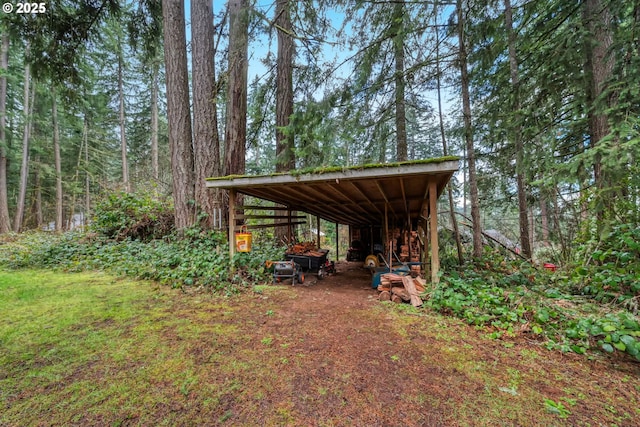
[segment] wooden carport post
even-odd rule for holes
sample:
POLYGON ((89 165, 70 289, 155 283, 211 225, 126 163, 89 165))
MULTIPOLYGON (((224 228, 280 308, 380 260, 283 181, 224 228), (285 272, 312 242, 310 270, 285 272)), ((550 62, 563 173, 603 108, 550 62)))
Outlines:
POLYGON ((438 232, 437 227, 437 183, 434 179, 429 182, 429 211, 430 233, 431 255, 431 281, 434 285, 439 282, 439 278, 438 274, 440 265, 439 260, 438 232))
POLYGON ((340 259, 339 258, 339 225, 336 221, 335 225, 336 229, 336 242, 335 240, 336 248, 336 260, 340 259))
POLYGON ((383 255, 386 257, 389 246, 389 242, 390 238, 389 237, 388 216, 388 203, 389 202, 385 201, 384 222, 384 227, 383 231, 384 235, 382 240, 383 244, 383 255))
POLYGON ((236 197, 236 191, 230 188, 229 193, 229 251, 231 271, 234 272, 234 265, 233 260, 235 252, 235 243, 236 221, 235 207, 236 197))

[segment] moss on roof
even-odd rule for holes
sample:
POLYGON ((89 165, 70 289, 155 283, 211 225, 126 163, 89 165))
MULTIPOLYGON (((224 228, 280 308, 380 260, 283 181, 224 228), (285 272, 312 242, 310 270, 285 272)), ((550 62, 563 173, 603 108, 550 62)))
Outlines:
POLYGON ((442 157, 418 160, 398 162, 388 163, 376 163, 352 166, 348 167, 337 166, 321 167, 307 168, 285 172, 280 172, 268 174, 254 175, 231 175, 220 177, 213 177, 207 178, 207 181, 226 180, 242 178, 267 177, 287 175, 298 176, 309 174, 322 174, 334 172, 340 172, 364 170, 369 169, 378 168, 401 167, 399 166, 422 164, 441 163, 449 161, 459 161, 461 157, 455 156, 446 156, 442 157))

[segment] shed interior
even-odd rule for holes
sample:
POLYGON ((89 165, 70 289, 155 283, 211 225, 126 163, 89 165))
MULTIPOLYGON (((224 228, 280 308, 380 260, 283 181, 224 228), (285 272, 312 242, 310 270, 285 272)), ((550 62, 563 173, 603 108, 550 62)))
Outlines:
MULTIPOLYGON (((236 194, 244 194, 270 201, 277 205, 268 209, 288 212, 288 219, 284 222, 290 226, 297 224, 299 219, 290 212, 304 212, 334 223, 348 225, 350 229, 350 239, 361 241, 364 253, 371 253, 377 245, 381 245, 384 253, 390 256, 390 250, 402 250, 400 242, 401 236, 414 236, 420 244, 420 260, 431 273, 432 281, 437 279, 439 264, 437 233, 429 233, 429 230, 437 230, 437 200, 458 167, 458 157, 445 157, 436 159, 342 168, 332 168, 318 169, 306 172, 293 172, 259 176, 230 176, 207 179, 207 187, 229 190, 229 235, 232 242, 240 223, 245 220, 244 209, 253 207, 235 205, 236 194)), ((265 226, 282 226, 282 222, 277 222, 265 226)), ((230 244, 232 255, 236 245, 230 244)), ((409 257, 414 259, 416 254, 410 252, 409 257)), ((264 215, 264 219, 276 216, 264 215)))

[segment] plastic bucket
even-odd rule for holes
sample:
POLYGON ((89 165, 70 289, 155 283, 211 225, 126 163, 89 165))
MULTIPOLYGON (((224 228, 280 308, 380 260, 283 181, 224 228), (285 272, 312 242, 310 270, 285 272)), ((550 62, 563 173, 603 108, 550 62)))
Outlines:
POLYGON ((236 248, 238 252, 251 252, 252 244, 252 235, 246 231, 246 227, 243 227, 240 233, 236 233, 235 238, 236 236, 236 248))

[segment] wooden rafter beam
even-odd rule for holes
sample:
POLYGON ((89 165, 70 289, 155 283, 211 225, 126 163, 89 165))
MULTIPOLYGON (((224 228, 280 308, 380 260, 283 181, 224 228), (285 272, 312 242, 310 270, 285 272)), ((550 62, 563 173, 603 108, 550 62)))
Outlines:
MULTIPOLYGON (((237 214, 235 219, 281 219, 285 218, 284 216, 280 215, 281 216, 275 215, 267 215, 245 214, 237 214)), ((292 215, 291 218, 296 219, 304 219, 307 217, 304 215, 292 215)))
POLYGON ((241 210, 263 210, 282 211, 287 211, 290 209, 289 208, 282 206, 269 206, 249 205, 245 205, 241 206, 237 206, 236 209, 241 210))
POLYGON ((405 209, 405 212, 408 218, 410 218, 410 215, 408 207, 408 203, 404 184, 404 180, 400 179, 400 186, 402 199, 403 205, 405 209))
MULTIPOLYGON (((339 218, 344 215, 345 210, 346 210, 351 214, 361 219, 366 220, 361 214, 351 209, 345 209, 345 203, 329 204, 331 203, 324 203, 322 206, 323 210, 328 210, 332 212, 335 218, 339 218)), ((325 195, 312 186, 307 186, 306 188, 309 192, 314 193, 316 197, 315 201, 324 199, 325 195)))
POLYGON ((387 195, 378 181, 375 181, 376 185, 380 193, 384 199, 386 203, 386 204, 391 211, 394 217, 396 217, 398 216, 391 205, 388 197, 387 196, 387 195))
POLYGON ((350 182, 351 185, 369 204, 375 210, 381 215, 383 215, 383 213, 381 209, 375 204, 355 182, 350 182))
MULTIPOLYGON (((273 228, 283 226, 306 224, 306 221, 286 221, 288 222, 275 223, 255 224, 246 226, 247 229, 252 229, 273 228)), ((284 218, 286 217, 281 217, 284 218)))
POLYGON ((328 185, 326 188, 334 194, 338 195, 340 197, 344 198, 343 202, 347 202, 342 206, 342 209, 348 211, 356 217, 365 221, 367 221, 367 212, 362 210, 359 212, 353 209, 349 206, 350 198, 346 196, 333 185, 328 185))

